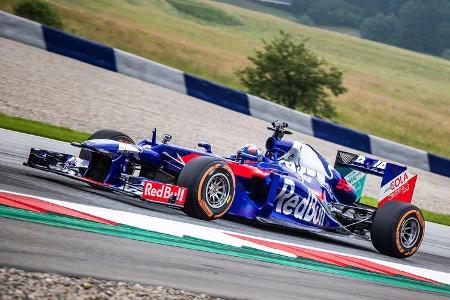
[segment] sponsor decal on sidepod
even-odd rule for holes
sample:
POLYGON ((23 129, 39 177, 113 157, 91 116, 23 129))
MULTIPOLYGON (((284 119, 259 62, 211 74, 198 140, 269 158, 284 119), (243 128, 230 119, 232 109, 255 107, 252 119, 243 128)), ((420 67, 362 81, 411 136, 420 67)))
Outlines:
POLYGON ((168 184, 164 184, 159 182, 145 181, 144 186, 142 197, 143 198, 148 200, 166 203, 172 202, 169 200, 175 200, 175 204, 183 205, 185 201, 186 197, 186 188, 168 184))
POLYGON ((316 225, 323 225, 325 217, 325 212, 321 205, 315 196, 309 190, 308 197, 304 198, 300 198, 300 196, 294 193, 295 188, 295 184, 293 180, 285 178, 283 187, 276 197, 278 201, 276 208, 276 212, 281 213, 285 215, 292 215, 296 218, 307 222, 311 222, 316 225))

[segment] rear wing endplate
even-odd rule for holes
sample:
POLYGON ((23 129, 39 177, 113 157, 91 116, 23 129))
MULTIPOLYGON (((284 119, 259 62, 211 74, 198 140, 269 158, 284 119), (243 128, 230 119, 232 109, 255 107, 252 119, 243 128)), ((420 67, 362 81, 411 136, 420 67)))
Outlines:
POLYGON ((395 200, 411 203, 415 186, 417 175, 409 173, 406 166, 399 165, 392 163, 379 160, 360 155, 342 151, 338 151, 335 162, 335 168, 356 190, 358 197, 358 202, 362 195, 367 174, 374 175, 382 178, 378 203, 378 208, 388 201, 395 200))

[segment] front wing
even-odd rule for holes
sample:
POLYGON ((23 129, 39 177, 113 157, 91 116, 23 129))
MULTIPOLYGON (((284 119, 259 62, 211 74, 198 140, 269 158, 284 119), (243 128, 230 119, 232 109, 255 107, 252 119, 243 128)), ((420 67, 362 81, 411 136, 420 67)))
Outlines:
POLYGON ((185 188, 150 180, 148 178, 133 176, 126 174, 122 174, 115 184, 100 182, 84 176, 85 173, 89 166, 89 161, 85 160, 73 155, 38 149, 31 148, 28 160, 23 164, 26 166, 48 172, 64 176, 79 181, 84 182, 92 186, 117 193, 136 198, 146 201, 165 204, 177 207, 183 207, 187 193, 185 188))

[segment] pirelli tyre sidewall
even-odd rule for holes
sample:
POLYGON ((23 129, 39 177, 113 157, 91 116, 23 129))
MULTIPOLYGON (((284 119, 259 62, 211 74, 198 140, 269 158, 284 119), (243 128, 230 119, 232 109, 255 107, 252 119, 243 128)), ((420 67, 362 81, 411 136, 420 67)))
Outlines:
POLYGON ((390 201, 385 204, 376 211, 371 230, 371 237, 373 245, 380 253, 398 258, 407 258, 414 254, 420 246, 423 239, 425 228, 425 221, 422 213, 419 208, 411 204, 399 201, 390 201))
POLYGON ((185 187, 188 189, 184 210, 187 215, 197 218, 208 220, 216 219, 222 217, 229 209, 233 203, 235 192, 235 179, 232 171, 226 162, 217 157, 203 156, 191 160, 181 171, 177 180, 177 185, 185 187), (222 193, 218 196, 211 196, 211 190, 216 190, 222 193), (216 189, 217 185, 221 189, 216 189))

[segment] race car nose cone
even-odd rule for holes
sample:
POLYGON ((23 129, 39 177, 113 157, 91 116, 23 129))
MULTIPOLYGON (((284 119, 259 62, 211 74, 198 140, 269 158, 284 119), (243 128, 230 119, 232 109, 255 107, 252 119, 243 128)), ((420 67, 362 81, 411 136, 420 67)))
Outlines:
POLYGON ((119 145, 120 143, 116 141, 104 139, 92 139, 94 140, 89 140, 84 142, 80 145, 84 148, 88 150, 96 151, 110 153, 117 153, 119 149, 119 145))
POLYGON ((143 150, 135 145, 134 145, 106 139, 95 139, 86 141, 81 144, 82 148, 88 149, 89 150, 102 152, 107 153, 119 154, 124 153, 139 153, 143 150))

